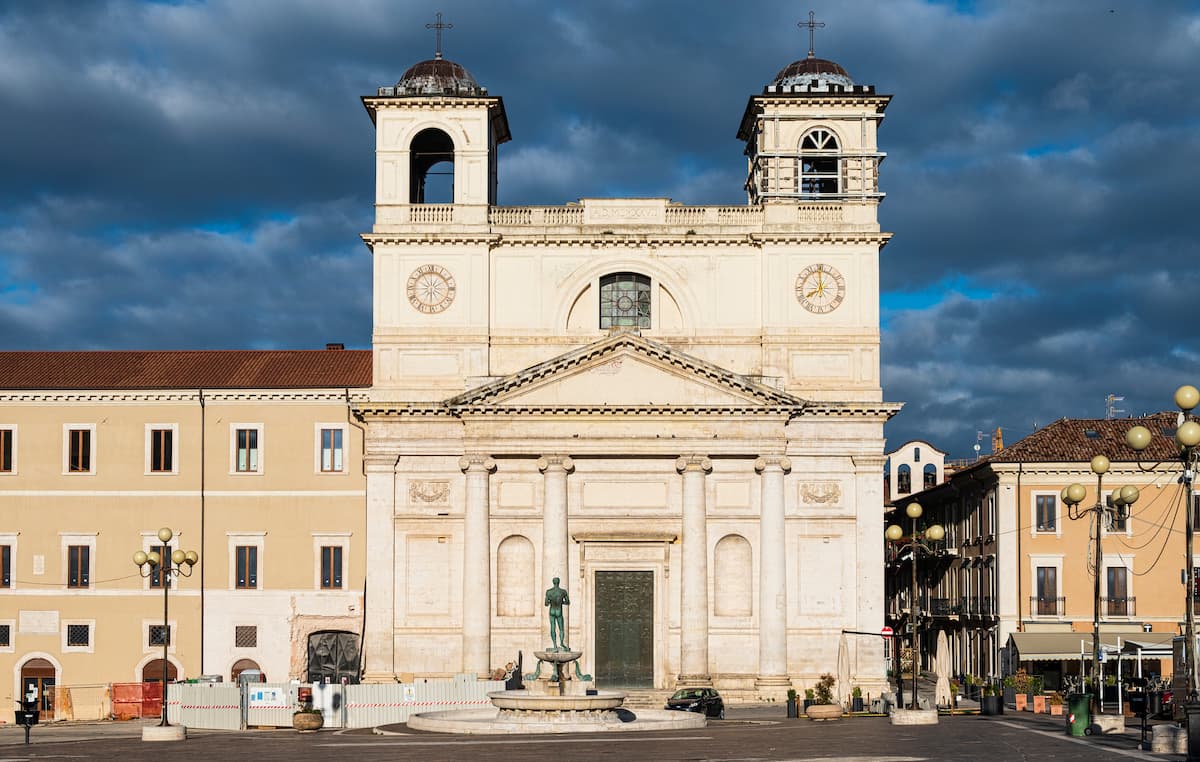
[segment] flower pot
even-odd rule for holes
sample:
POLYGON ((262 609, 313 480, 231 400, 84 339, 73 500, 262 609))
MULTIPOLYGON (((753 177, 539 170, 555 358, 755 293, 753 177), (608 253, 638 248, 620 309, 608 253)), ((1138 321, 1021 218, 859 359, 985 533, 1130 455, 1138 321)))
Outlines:
POLYGON ((787 714, 787 718, 798 718, 799 714, 796 698, 788 698, 786 704, 787 714))
POLYGON ((1062 716, 1063 712, 1063 704, 1049 704, 1049 713, 1053 716, 1062 716))
POLYGON ((981 715, 990 716, 1003 715, 1003 705, 1001 696, 982 696, 980 700, 980 711, 981 715))
POLYGON ((814 720, 829 720, 840 719, 842 716, 842 709, 840 705, 836 704, 828 704, 824 705, 813 705, 808 707, 805 711, 807 717, 814 720))
POLYGON ((298 712, 293 715, 292 723, 295 730, 302 732, 314 732, 323 727, 323 715, 315 712, 298 712))
POLYGON ((1017 693, 1015 696, 1015 707, 1017 711, 1025 711, 1028 705, 1028 698, 1027 694, 1021 693, 1017 693))
POLYGON ((861 697, 851 697, 851 712, 864 712, 864 699, 861 697))
POLYGON ((807 698, 803 700, 802 709, 806 712, 809 707, 814 705, 814 699, 809 699, 807 698))
POLYGON ((1033 695, 1033 713, 1046 713, 1046 697, 1043 695, 1033 695))
POLYGON ((1015 687, 1003 687, 1003 701, 1007 704, 1015 704, 1016 698, 1016 691, 1015 687))

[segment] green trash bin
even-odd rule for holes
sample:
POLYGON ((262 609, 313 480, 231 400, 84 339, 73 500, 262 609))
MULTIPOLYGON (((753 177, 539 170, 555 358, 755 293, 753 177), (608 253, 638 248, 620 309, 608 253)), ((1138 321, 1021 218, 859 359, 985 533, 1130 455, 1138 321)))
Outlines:
POLYGON ((1091 694, 1085 693, 1076 693, 1068 695, 1068 703, 1067 726, 1068 732, 1071 736, 1082 737, 1086 735, 1090 726, 1090 702, 1091 694))

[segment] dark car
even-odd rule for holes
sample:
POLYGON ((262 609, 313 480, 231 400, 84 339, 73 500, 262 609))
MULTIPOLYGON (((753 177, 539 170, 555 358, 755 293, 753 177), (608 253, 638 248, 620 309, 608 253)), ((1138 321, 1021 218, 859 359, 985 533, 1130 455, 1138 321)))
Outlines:
POLYGON ((677 690, 667 701, 665 708, 669 710, 677 710, 701 713, 709 717, 724 719, 725 711, 723 700, 716 690, 709 688, 689 688, 677 690))

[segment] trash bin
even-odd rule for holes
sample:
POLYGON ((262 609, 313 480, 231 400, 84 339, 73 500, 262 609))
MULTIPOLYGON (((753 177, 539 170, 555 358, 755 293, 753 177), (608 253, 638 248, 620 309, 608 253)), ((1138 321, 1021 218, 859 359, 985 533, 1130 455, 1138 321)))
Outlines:
POLYGON ((1147 695, 1147 716, 1151 718, 1156 717, 1162 713, 1163 709, 1163 695, 1162 691, 1149 691, 1147 695))
POLYGON ((1086 735, 1090 726, 1090 710, 1089 705, 1091 694, 1087 693, 1075 693, 1068 696, 1067 728, 1070 735, 1077 737, 1082 737, 1086 735))
POLYGON ((1146 716, 1147 703, 1147 693, 1140 691, 1134 691, 1126 694, 1130 709, 1134 716, 1141 717, 1146 716))

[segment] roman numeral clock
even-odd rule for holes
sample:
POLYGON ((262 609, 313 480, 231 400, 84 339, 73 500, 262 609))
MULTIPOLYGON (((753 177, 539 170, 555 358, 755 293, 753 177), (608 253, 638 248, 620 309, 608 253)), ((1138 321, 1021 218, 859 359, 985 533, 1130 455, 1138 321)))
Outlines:
POLYGON ((808 311, 817 314, 823 314, 831 312, 839 306, 845 298, 845 277, 833 266, 826 264, 814 264, 805 268, 797 277, 795 291, 797 300, 808 311))
POLYGON ((438 265, 422 265, 414 270, 408 279, 406 293, 409 301, 413 308, 420 312, 428 314, 440 313, 448 308, 453 301, 456 294, 455 280, 449 271, 438 265))

